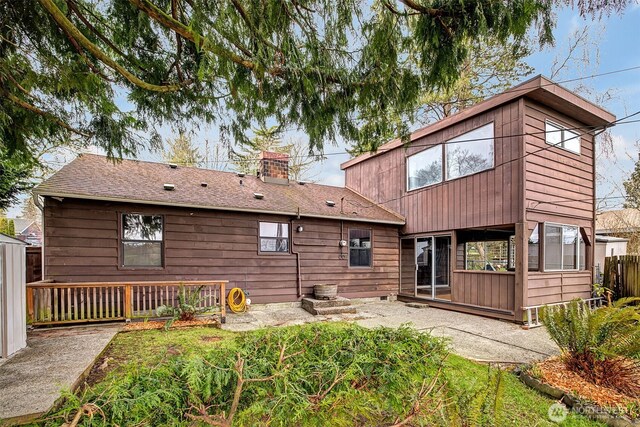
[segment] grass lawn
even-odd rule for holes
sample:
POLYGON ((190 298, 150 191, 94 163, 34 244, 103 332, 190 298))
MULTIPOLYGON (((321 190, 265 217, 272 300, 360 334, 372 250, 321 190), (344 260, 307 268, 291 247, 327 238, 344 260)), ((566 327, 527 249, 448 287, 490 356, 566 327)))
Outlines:
MULTIPOLYGON (((148 410, 152 414, 143 425, 215 425, 204 420, 184 420, 184 424, 165 421, 168 412, 180 413, 179 407, 189 400, 182 412, 207 406, 209 414, 229 413, 237 376, 232 367, 242 352, 245 362, 244 375, 251 378, 265 377, 281 365, 284 373, 275 373, 272 378, 251 383, 251 390, 245 389, 233 425, 344 425, 391 425, 385 421, 395 409, 399 413, 389 418, 396 422, 409 418, 405 425, 456 425, 553 426, 547 415, 548 408, 554 402, 522 384, 514 374, 504 373, 496 383, 497 371, 451 354, 445 357, 445 347, 433 337, 411 341, 412 331, 397 333, 390 330, 374 332, 348 324, 325 324, 273 329, 240 334, 211 328, 197 328, 165 331, 138 331, 118 334, 88 378, 89 385, 58 412, 47 416, 58 423, 62 417, 69 421, 81 406, 95 401, 100 410, 95 410, 92 423, 90 417, 84 416, 79 425, 109 425, 108 417, 119 412, 148 410), (146 407, 112 403, 118 399, 127 402, 134 399, 150 401, 146 407), (201 391, 197 400, 184 394, 202 387, 208 391, 201 391), (497 392, 500 396, 497 410, 490 408, 497 392), (421 402, 414 418, 410 410, 415 402, 421 402), (215 399, 216 391, 226 395, 224 402, 215 399), (309 391, 318 389, 327 391, 310 397, 309 391), (157 409, 159 396, 168 407, 157 409), (309 344, 315 338, 322 337, 313 349, 309 344), (432 393, 419 393, 432 384, 432 393), (363 337, 371 337, 375 344, 369 344, 363 337), (101 420, 103 409, 108 421, 101 420), (429 405, 440 407, 431 412, 429 405), (165 394, 155 393, 160 387, 165 394), (319 413, 329 414, 324 419, 319 413)), ((602 425, 570 413, 562 426, 593 426, 602 425)))

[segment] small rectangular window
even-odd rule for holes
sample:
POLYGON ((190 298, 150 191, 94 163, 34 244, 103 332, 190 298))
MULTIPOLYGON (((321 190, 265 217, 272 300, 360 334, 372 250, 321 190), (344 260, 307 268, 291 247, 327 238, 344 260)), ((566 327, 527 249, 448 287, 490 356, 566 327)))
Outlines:
POLYGON ((259 222, 259 229, 260 252, 287 253, 289 252, 289 223, 259 222))
POLYGON ((556 270, 578 270, 580 267, 580 234, 579 227, 567 225, 545 224, 544 231, 544 264, 545 270, 551 271, 556 270))
POLYGON ((449 180, 477 173, 494 167, 494 122, 488 124, 447 141, 445 150, 446 166, 446 179, 449 180))
POLYGON ((371 230, 365 229, 349 229, 349 267, 368 267, 372 266, 372 234, 371 230))
POLYGON ((580 154, 581 140, 580 134, 558 124, 546 120, 545 128, 546 143, 550 145, 570 151, 577 154, 580 154))
POLYGON ((122 225, 121 246, 122 254, 121 261, 123 266, 130 267, 162 267, 163 223, 163 217, 159 215, 122 214, 122 225))
POLYGON ((443 177, 442 158, 442 145, 438 145, 415 154, 411 156, 407 157, 407 189, 410 190, 428 186, 442 182, 443 177))

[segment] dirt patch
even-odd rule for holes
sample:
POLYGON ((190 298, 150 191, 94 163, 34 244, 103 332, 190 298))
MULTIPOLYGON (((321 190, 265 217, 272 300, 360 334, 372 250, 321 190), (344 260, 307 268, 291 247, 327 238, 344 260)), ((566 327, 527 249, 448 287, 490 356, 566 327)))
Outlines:
MULTIPOLYGON (((198 319, 191 321, 176 321, 171 325, 170 329, 176 329, 194 327, 220 327, 219 322, 215 319, 198 319)), ((128 324, 124 327, 124 331, 158 330, 164 328, 166 323, 165 321, 148 321, 146 322, 133 322, 128 324)))
POLYGON ((576 373, 568 370, 560 358, 552 358, 535 365, 536 370, 539 372, 543 381, 569 394, 575 395, 583 399, 593 402, 602 407, 627 407, 634 404, 640 404, 640 400, 625 395, 609 388, 594 384, 586 380, 576 373))

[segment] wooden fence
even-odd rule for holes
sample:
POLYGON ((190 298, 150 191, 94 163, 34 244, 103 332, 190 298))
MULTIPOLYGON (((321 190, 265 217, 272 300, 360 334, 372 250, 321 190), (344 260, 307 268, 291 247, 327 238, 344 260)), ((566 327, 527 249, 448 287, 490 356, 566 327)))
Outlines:
POLYGON ((38 246, 26 246, 26 279, 27 283, 36 282, 42 280, 42 247, 38 246))
POLYGON ((626 255, 620 256, 606 257, 603 275, 603 285, 612 290, 615 298, 632 297, 640 297, 640 256, 634 255, 626 255))
POLYGON ((178 302, 178 294, 182 288, 188 296, 199 290, 198 308, 211 308, 211 312, 219 312, 222 324, 225 320, 225 288, 228 281, 142 282, 113 283, 107 282, 69 283, 59 283, 48 281, 27 284, 27 315, 29 323, 33 325, 48 325, 123 320, 135 318, 150 318, 157 317, 156 308, 163 305, 176 306, 178 302))

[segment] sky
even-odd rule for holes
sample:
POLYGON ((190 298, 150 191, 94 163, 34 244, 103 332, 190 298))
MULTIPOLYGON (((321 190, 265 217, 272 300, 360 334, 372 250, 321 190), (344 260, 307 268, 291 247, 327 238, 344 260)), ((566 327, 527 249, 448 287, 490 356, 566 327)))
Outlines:
MULTIPOLYGON (((551 76, 555 58, 564 58, 576 32, 581 32, 586 27, 587 49, 576 56, 582 60, 569 62, 553 80, 572 90, 578 89, 581 84, 590 89, 590 93, 580 92, 589 100, 596 101, 599 94, 608 93, 613 96, 600 104, 619 118, 640 111, 640 68, 627 71, 619 71, 634 67, 640 67, 640 0, 636 1, 621 14, 594 20, 581 18, 576 10, 566 7, 557 11, 557 24, 554 32, 555 44, 541 49, 537 48, 525 61, 535 70, 533 74, 522 79, 526 80, 538 74, 551 76)), ((625 200, 621 182, 631 173, 640 150, 640 122, 617 125, 611 131, 613 152, 596 157, 598 174, 597 191, 600 209, 620 207, 625 200)), ((315 165, 310 174, 313 180, 322 184, 340 186, 344 185, 344 175, 339 165, 349 159, 344 144, 325 148, 326 160, 315 165)), ((215 127, 203 126, 192 136, 194 141, 204 152, 205 140, 211 146, 217 142, 218 132, 215 127)), ((145 160, 161 161, 161 154, 145 152, 138 157, 145 160)), ((307 142, 304 133, 288 132, 283 139, 297 139, 307 142)), ((174 131, 168 126, 159 130, 164 139, 174 136, 174 131)), ((21 206, 15 206, 7 211, 10 217, 19 216, 21 206)), ((629 119, 640 119, 640 114, 629 119)), ((87 150, 101 154, 97 149, 87 150)), ((123 108, 127 102, 123 99, 123 108)))

